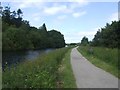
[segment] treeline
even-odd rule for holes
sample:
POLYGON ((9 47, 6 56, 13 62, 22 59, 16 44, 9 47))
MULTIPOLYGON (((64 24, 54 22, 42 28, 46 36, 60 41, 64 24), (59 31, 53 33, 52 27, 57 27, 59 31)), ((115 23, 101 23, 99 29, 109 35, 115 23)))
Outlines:
POLYGON ((119 34, 120 30, 119 32, 120 28, 119 25, 120 27, 120 21, 114 21, 110 24, 107 23, 105 27, 100 29, 100 30, 96 32, 98 33, 96 33, 92 42, 92 45, 96 46, 100 46, 113 48, 117 48, 118 46, 119 34))
POLYGON ((47 31, 47 29, 45 23, 38 29, 38 28, 30 26, 29 22, 27 20, 23 20, 22 15, 23 17, 23 13, 21 9, 19 9, 16 11, 12 11, 11 12, 10 7, 6 6, 3 10, 2 13, 1 18, 2 16, 2 45, 3 51, 10 50, 20 50, 33 49, 37 49, 54 48, 60 48, 65 46, 65 42, 64 37, 61 33, 55 30, 47 31))
POLYGON ((81 41, 81 44, 84 45, 98 46, 112 48, 118 48, 119 44, 119 40, 120 36, 119 38, 120 30, 119 32, 120 28, 119 25, 120 27, 120 21, 112 21, 112 23, 110 24, 107 23, 105 27, 98 30, 94 37, 92 41, 89 42, 87 37, 83 37, 81 41))

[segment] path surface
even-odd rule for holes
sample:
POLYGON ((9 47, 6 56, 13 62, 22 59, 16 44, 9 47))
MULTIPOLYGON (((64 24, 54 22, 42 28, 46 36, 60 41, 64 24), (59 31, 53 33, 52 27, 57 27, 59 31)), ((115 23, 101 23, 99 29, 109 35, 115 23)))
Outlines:
POLYGON ((80 54, 76 48, 73 48, 71 54, 71 62, 74 75, 76 79, 76 83, 78 88, 118 88, 118 79, 112 75, 99 68, 98 68, 92 64, 80 54))

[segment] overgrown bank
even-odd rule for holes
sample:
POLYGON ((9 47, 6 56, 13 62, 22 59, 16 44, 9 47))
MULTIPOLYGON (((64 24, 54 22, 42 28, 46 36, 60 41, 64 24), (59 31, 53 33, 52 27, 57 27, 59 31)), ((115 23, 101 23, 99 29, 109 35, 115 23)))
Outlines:
POLYGON ((120 71, 120 69, 118 65, 119 61, 118 63, 118 49, 105 48, 101 47, 92 47, 84 46, 80 46, 78 49, 79 52, 84 56, 92 63, 98 67, 99 67, 112 74, 115 75, 115 76, 120 78, 120 76, 118 72, 120 71))
POLYGON ((37 60, 33 61, 26 62, 18 65, 16 68, 14 67, 10 69, 6 68, 5 72, 3 72, 3 88, 56 88, 57 86, 57 84, 59 77, 58 69, 60 64, 61 64, 62 59, 64 58, 65 54, 68 50, 70 50, 69 46, 68 48, 64 48, 58 49, 42 56, 43 57, 39 57, 37 60))
POLYGON ((70 60, 71 60, 70 56, 71 52, 71 48, 65 55, 64 59, 63 59, 61 64, 59 68, 59 81, 60 79, 59 83, 59 87, 64 88, 77 88, 76 83, 76 82, 73 72, 70 60))

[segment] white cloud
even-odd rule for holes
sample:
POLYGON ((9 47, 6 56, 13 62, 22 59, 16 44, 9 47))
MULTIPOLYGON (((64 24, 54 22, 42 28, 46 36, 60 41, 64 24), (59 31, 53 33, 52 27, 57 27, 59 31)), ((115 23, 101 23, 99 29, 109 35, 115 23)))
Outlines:
POLYGON ((14 7, 15 8, 21 8, 22 9, 32 7, 33 8, 38 7, 36 8, 41 8, 44 4, 45 3, 40 0, 36 0, 36 2, 33 0, 28 0, 30 1, 24 0, 20 0, 22 1, 18 1, 11 3, 14 7))
MULTIPOLYGON (((54 15, 60 13, 64 13, 71 14, 72 13, 77 9, 83 6, 88 5, 88 2, 85 0, 76 1, 78 0, 72 2, 68 2, 70 3, 68 4, 61 2, 53 2, 51 6, 46 6, 44 7, 43 12, 49 15, 54 15)), ((85 13, 85 12, 84 11, 84 13, 85 13)), ((83 13, 82 12, 82 14, 83 14, 83 13)), ((80 15, 81 15, 81 14, 80 13, 80 15)))
POLYGON ((85 0, 69 0, 73 2, 72 3, 70 6, 71 9, 73 9, 85 6, 89 4, 89 2, 85 0))
POLYGON ((84 11, 82 12, 76 12, 71 15, 74 15, 72 16, 76 18, 84 15, 87 13, 84 11))
POLYGON ((114 13, 109 17, 109 21, 118 21, 118 12, 114 13))
POLYGON ((59 20, 63 20, 68 16, 64 15, 60 15, 62 16, 58 16, 57 19, 59 20))
POLYGON ((85 0, 83 0, 71 2, 68 4, 61 2, 51 2, 53 3, 49 2, 46 2, 42 0, 36 0, 38 1, 32 0, 28 0, 30 1, 26 0, 26 1, 22 0, 18 2, 19 1, 17 1, 13 3, 10 4, 12 5, 14 9, 19 8, 23 9, 27 8, 31 8, 38 9, 40 10, 41 14, 48 15, 64 14, 72 14, 76 9, 81 7, 82 6, 86 5, 87 1, 86 3, 85 0))
POLYGON ((45 7, 44 9, 44 13, 48 14, 53 15, 64 10, 65 8, 66 10, 66 6, 63 5, 59 7, 56 6, 52 7, 45 7))
POLYGON ((54 5, 50 7, 44 7, 44 8, 43 12, 49 15, 54 15, 60 13, 70 13, 71 11, 72 10, 68 9, 66 5, 60 5, 56 6, 58 5, 54 5))

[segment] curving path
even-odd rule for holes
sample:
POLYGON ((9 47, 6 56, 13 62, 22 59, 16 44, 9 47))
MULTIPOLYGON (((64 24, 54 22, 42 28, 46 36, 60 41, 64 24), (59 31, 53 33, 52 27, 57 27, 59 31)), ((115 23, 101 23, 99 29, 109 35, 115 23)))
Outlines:
POLYGON ((78 52, 77 48, 73 48, 71 52, 71 63, 73 71, 76 81, 77 87, 80 88, 118 88, 118 79, 112 75, 97 67, 92 64, 86 59, 78 52))

